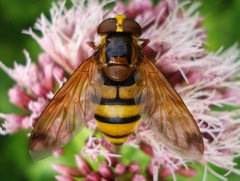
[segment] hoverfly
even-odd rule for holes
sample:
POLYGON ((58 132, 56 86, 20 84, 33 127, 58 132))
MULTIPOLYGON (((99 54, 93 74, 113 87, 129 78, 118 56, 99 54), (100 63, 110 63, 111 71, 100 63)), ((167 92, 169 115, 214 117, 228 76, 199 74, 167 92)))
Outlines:
POLYGON ((118 145, 124 143, 136 129, 142 115, 145 115, 149 128, 153 131, 155 138, 182 156, 191 160, 201 160, 204 149, 202 136, 198 127, 193 117, 180 97, 152 62, 145 57, 143 53, 143 47, 149 42, 138 38, 142 35, 142 29, 138 23, 132 19, 127 18, 125 15, 116 15, 115 17, 104 20, 98 27, 98 34, 102 37, 100 45, 96 46, 92 43, 89 44, 95 49, 95 53, 81 64, 52 99, 43 112, 36 123, 31 134, 29 146, 31 156, 34 158, 44 158, 55 148, 60 147, 69 142, 72 137, 81 130, 88 121, 95 118, 98 128, 106 137, 112 143, 118 145), (144 42, 139 45, 140 40, 144 42))

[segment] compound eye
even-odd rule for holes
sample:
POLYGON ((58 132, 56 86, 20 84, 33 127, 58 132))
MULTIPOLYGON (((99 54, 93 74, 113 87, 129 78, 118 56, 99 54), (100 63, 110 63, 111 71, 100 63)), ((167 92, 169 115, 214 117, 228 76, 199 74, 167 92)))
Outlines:
POLYGON ((116 19, 114 18, 109 18, 105 20, 101 23, 100 24, 97 29, 98 34, 102 35, 107 34, 113 32, 115 32, 117 27, 116 23, 117 23, 116 19))
POLYGON ((141 36, 142 32, 142 28, 141 27, 137 22, 132 19, 128 18, 124 18, 122 23, 121 21, 119 25, 118 23, 119 19, 118 21, 116 18, 109 18, 105 20, 98 26, 97 31, 99 35, 105 35, 114 32, 124 32, 129 33, 133 35, 138 37, 141 36))
POLYGON ((131 19, 127 18, 125 20, 124 18, 123 26, 124 32, 127 32, 132 34, 136 36, 141 36, 142 32, 142 29, 140 25, 135 21, 131 19))

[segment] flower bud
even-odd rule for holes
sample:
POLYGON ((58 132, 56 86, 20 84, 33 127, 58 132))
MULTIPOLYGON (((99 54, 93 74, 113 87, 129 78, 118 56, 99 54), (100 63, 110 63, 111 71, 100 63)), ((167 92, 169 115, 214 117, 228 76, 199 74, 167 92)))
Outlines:
POLYGON ((80 171, 75 168, 70 167, 65 165, 57 164, 53 164, 52 167, 54 170, 63 175, 68 176, 72 176, 77 177, 81 176, 81 175, 80 171))
POLYGON ((135 173, 139 171, 140 170, 140 166, 135 162, 132 162, 129 167, 128 170, 130 173, 135 173))
POLYGON ((57 148, 53 150, 53 156, 57 158, 61 156, 63 153, 63 148, 57 148))
POLYGON ((124 165, 120 163, 115 166, 115 170, 114 170, 117 175, 121 175, 125 173, 126 169, 125 165, 124 165))
POLYGON ((112 180, 114 178, 112 170, 111 171, 110 167, 108 167, 106 163, 101 163, 103 164, 99 164, 99 172, 102 176, 108 180, 112 180))
POLYGON ((75 157, 76 163, 78 168, 82 174, 82 175, 86 175, 91 172, 91 170, 89 166, 86 161, 82 158, 80 156, 76 155, 75 157))
POLYGON ((64 176, 60 175, 61 176, 55 176, 56 180, 59 181, 76 181, 74 179, 68 176, 64 176))
POLYGON ((154 165, 150 164, 147 166, 147 170, 150 176, 153 176, 153 166, 154 165))
POLYGON ((177 172, 178 174, 184 177, 189 177, 189 178, 197 175, 197 171, 191 168, 180 168, 177 172))
POLYGON ((140 174, 134 174, 131 180, 132 181, 146 181, 146 179, 144 175, 140 174))
POLYGON ((101 178, 99 174, 95 172, 92 172, 87 175, 87 179, 90 181, 101 181, 101 178))
POLYGON ((140 145, 141 150, 142 150, 147 154, 151 156, 153 155, 153 151, 152 147, 147 144, 148 143, 141 142, 140 145))
POLYGON ((169 168, 163 167, 165 168, 160 169, 160 172, 159 173, 161 178, 163 178, 167 177, 171 175, 171 172, 169 168))

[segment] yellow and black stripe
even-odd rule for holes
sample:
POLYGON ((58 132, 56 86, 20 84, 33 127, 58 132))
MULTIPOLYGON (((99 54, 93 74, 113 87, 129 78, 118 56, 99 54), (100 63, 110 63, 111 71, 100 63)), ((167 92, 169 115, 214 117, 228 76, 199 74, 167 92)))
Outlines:
POLYGON ((111 142, 115 144, 121 144, 127 141, 128 137, 134 132, 138 125, 138 122, 140 118, 140 105, 136 104, 134 100, 135 92, 139 88, 133 80, 130 76, 130 79, 121 83, 115 84, 117 83, 112 81, 108 82, 105 81, 105 85, 102 85, 101 89, 102 95, 100 103, 95 103, 95 114, 94 116, 97 121, 98 128, 105 134, 107 139, 111 142))

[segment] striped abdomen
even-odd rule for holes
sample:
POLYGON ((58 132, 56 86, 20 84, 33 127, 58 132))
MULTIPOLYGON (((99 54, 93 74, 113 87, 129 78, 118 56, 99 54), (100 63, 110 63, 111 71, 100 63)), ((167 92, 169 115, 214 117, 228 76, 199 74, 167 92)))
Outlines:
POLYGON ((128 86, 120 86, 102 85, 101 88, 102 97, 100 103, 95 105, 95 118, 97 121, 98 128, 104 133, 109 141, 115 144, 121 144, 126 141, 130 135, 134 132, 138 124, 140 117, 140 105, 136 104, 134 100, 135 91, 140 88, 135 84, 128 86))

